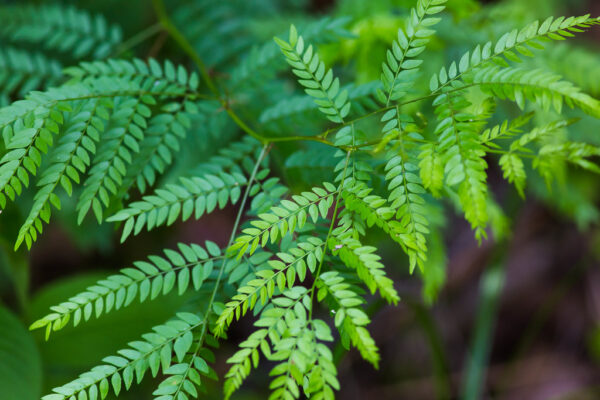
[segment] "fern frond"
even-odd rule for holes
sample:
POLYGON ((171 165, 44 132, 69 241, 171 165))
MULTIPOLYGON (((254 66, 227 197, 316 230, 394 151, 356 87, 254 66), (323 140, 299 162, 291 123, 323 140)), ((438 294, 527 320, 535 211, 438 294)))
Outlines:
POLYGON ((232 364, 226 375, 224 386, 225 399, 229 399, 234 392, 240 387, 249 374, 252 367, 257 368, 260 356, 259 349, 267 359, 272 359, 273 351, 270 341, 278 338, 281 330, 285 329, 285 321, 291 321, 295 319, 297 310, 305 310, 311 307, 310 293, 304 287, 296 286, 291 289, 287 290, 272 303, 262 311, 260 316, 254 324, 258 329, 239 345, 240 349, 231 357, 227 360, 227 364, 232 364), (286 298, 292 300, 287 302, 286 298))
POLYGON ((181 65, 175 66, 171 61, 167 60, 162 65, 152 57, 146 62, 136 58, 131 61, 116 59, 110 59, 105 61, 83 62, 76 67, 67 68, 65 72, 76 79, 82 80, 85 77, 117 77, 132 80, 141 87, 153 92, 168 92, 173 93, 177 92, 186 93, 184 92, 194 93, 198 89, 199 79, 196 72, 188 73, 186 69, 181 65))
POLYGON ((339 306, 335 312, 335 325, 340 332, 342 343, 350 343, 359 350, 362 357, 377 368, 380 360, 379 350, 369 332, 365 327, 370 323, 370 320, 364 311, 359 307, 364 301, 352 288, 337 271, 327 271, 319 276, 317 300, 322 301, 328 293, 335 298, 336 302, 339 306))
POLYGON ((45 92, 33 92, 24 100, 18 101, 7 107, 0 109, 0 126, 8 152, 0 160, 0 205, 3 209, 6 205, 6 195, 13 201, 16 195, 20 193, 22 185, 29 186, 29 175, 35 175, 42 162, 42 154, 48 153, 48 147, 52 146, 54 140, 53 135, 60 133, 60 127, 64 122, 63 112, 71 112, 72 108, 68 100, 83 97, 89 94, 89 89, 80 85, 74 85, 64 89, 51 89, 45 92))
POLYGON ((286 287, 291 290, 297 279, 302 283, 306 277, 307 269, 314 274, 317 265, 323 257, 323 248, 325 244, 322 240, 316 237, 308 237, 297 241, 298 246, 276 254, 279 260, 271 260, 267 261, 268 268, 256 272, 254 278, 239 288, 237 292, 225 306, 216 323, 215 333, 220 336, 232 322, 234 317, 238 321, 249 309, 253 309, 259 300, 262 306, 274 295, 276 287, 282 293, 286 287))
POLYGON ((181 215, 183 221, 187 220, 194 214, 194 219, 199 219, 202 215, 210 213, 218 208, 222 209, 229 203, 236 204, 241 195, 241 187, 247 183, 247 178, 240 174, 229 174, 223 172, 217 175, 208 174, 201 177, 185 178, 180 178, 181 184, 169 184, 159 189, 152 195, 144 196, 142 200, 130 204, 128 208, 124 209, 107 219, 110 222, 125 221, 121 239, 122 243, 131 234, 137 235, 146 226, 148 230, 163 225, 171 225, 181 215))
MULTIPOLYGON (((144 196, 142 200, 132 203, 127 207, 107 219, 109 222, 126 221, 121 240, 123 241, 132 233, 136 236, 145 225, 150 230, 163 224, 170 225, 181 215, 183 222, 193 215, 195 219, 199 219, 203 214, 211 212, 217 208, 222 209, 229 203, 236 204, 241 194, 241 189, 247 182, 242 169, 237 166, 238 162, 246 166, 248 175, 256 159, 257 142, 251 138, 233 144, 228 148, 222 149, 219 155, 213 157, 195 168, 201 174, 197 176, 185 177, 180 178, 180 184, 170 184, 156 190, 152 195, 144 196)), ((270 172, 264 168, 256 177, 258 182, 262 181, 270 172)), ((259 183, 255 183, 254 188, 258 188, 259 183)))
POLYGON ((556 18, 550 17, 540 24, 537 20, 520 30, 516 29, 506 33, 493 45, 491 41, 482 46, 478 45, 472 52, 465 53, 460 59, 459 63, 453 62, 447 70, 444 66, 439 73, 432 76, 430 83, 430 89, 433 93, 437 93, 448 87, 462 86, 460 81, 464 75, 480 67, 488 65, 491 61, 507 67, 507 61, 520 62, 522 56, 533 57, 532 49, 544 49, 543 42, 554 40, 562 40, 591 26, 600 24, 600 18, 590 18, 589 14, 578 17, 560 17, 556 18))
POLYGON ((324 220, 334 201, 334 197, 338 192, 335 186, 329 183, 323 183, 323 187, 314 187, 311 192, 303 192, 299 195, 293 195, 291 200, 282 200, 279 206, 271 208, 270 212, 258 214, 258 219, 250 221, 251 227, 242 230, 243 234, 238 236, 227 251, 233 254, 237 253, 238 259, 247 253, 252 254, 259 246, 264 247, 270 240, 273 244, 280 238, 304 226, 308 216, 316 223, 320 215, 324 220))
POLYGON ((522 159, 517 155, 513 153, 509 153, 501 156, 499 164, 503 172, 503 177, 509 181, 507 182, 514 184, 520 196, 524 199, 524 190, 526 179, 526 175, 524 165, 522 159))
POLYGON ((177 251, 167 249, 164 256, 148 256, 149 261, 142 261, 134 262, 132 268, 122 269, 119 274, 112 275, 72 297, 67 301, 50 308, 53 312, 36 321, 31 325, 30 329, 45 329, 46 339, 48 339, 51 332, 61 330, 72 320, 74 326, 78 326, 83 321, 88 321, 94 314, 97 319, 102 315, 129 305, 137 298, 142 302, 155 299, 160 295, 168 295, 176 286, 179 294, 187 290, 191 283, 195 291, 199 290, 203 283, 211 274, 214 261, 222 259, 224 256, 218 246, 212 242, 207 241, 204 248, 196 244, 187 245, 180 243, 177 251))
MULTIPOLYGON (((368 65, 389 26, 349 44, 339 39, 351 36, 344 17, 317 20, 295 14, 303 5, 283 5, 275 0, 216 2, 212 0, 175 1, 152 0, 159 23, 147 26, 121 44, 121 31, 100 16, 65 5, 0 5, 0 105, 22 95, 23 99, 0 108, 0 213, 11 201, 10 215, 31 199, 33 203, 14 245, 31 247, 56 208, 72 204, 80 225, 86 218, 121 224, 121 241, 145 231, 200 217, 231 205, 238 209, 227 245, 177 245, 113 273, 53 307, 29 328, 44 330, 46 338, 70 325, 76 327, 134 304, 194 291, 182 312, 65 385, 54 389, 44 400, 96 400, 119 395, 147 375, 162 376, 152 395, 155 400, 189 400, 209 388, 204 378, 217 379, 215 350, 235 322, 252 313, 254 328, 227 362, 223 396, 228 400, 263 359, 270 363, 270 399, 333 399, 340 386, 330 344, 334 325, 343 348, 353 347, 377 369, 382 355, 368 329, 367 299, 375 295, 395 306, 401 298, 369 233, 374 225, 403 250, 410 275, 418 267, 423 279, 423 297, 428 304, 436 297, 445 282, 444 213, 442 197, 461 210, 479 242, 490 232, 498 242, 509 235, 509 220, 493 197, 486 162, 497 159, 504 176, 523 197, 530 169, 539 173, 549 186, 568 193, 560 199, 562 209, 575 204, 577 218, 589 221, 598 215, 585 195, 571 188, 570 166, 600 174, 600 143, 585 133, 567 131, 568 119, 548 123, 548 110, 563 112, 564 104, 587 114, 585 124, 600 119, 600 101, 590 95, 597 87, 588 81, 578 87, 556 74, 533 68, 549 66, 541 56, 523 68, 512 67, 552 41, 567 39, 600 23, 600 17, 561 17, 533 23, 476 47, 442 69, 432 64, 478 37, 485 37, 464 20, 457 33, 455 23, 438 24, 448 0, 416 0, 388 50, 382 67, 368 65), (328 60, 339 59, 341 53, 359 55, 358 67, 381 78, 365 84, 343 85, 328 60), (293 17, 305 22, 301 37, 293 24, 288 36, 251 49, 282 26, 275 12, 294 12, 293 17), (155 34, 161 35, 149 53, 165 53, 182 62, 135 58, 155 34), (426 59, 424 51, 437 35, 451 46, 426 59), (429 91, 405 98, 422 86, 420 70, 439 71, 429 81, 429 91), (289 87, 289 80, 276 77, 287 62, 303 91, 289 87), (330 42, 335 44, 319 53, 314 45, 330 42), (280 182, 284 179, 291 187, 312 189, 292 192, 280 182), (373 118, 379 118, 382 127, 373 129, 373 118), (198 73, 185 69, 193 61, 198 73), (118 54, 127 54, 127 59, 112 59, 118 54), (170 35, 169 47, 160 45, 170 35), (76 66, 61 70, 62 63, 76 66)), ((395 19, 368 18, 368 22, 396 24, 395 19)), ((594 57, 587 53, 584 69, 592 68, 594 57)), ((352 64, 340 72, 354 78, 352 64)), ((367 25, 354 25, 356 33, 367 25)))
MULTIPOLYGON (((264 82, 273 77, 275 73, 285 67, 284 63, 279 64, 279 50, 274 42, 270 41, 261 46, 253 48, 249 53, 231 72, 231 78, 229 82, 230 88, 234 90, 246 86, 254 86, 260 82, 264 82)), ((348 24, 349 18, 345 17, 324 17, 300 26, 304 38, 314 43, 328 43, 342 37, 346 37, 350 34, 344 27, 348 24)))
MULTIPOLYGON (((35 175, 37 169, 41 164, 43 156, 53 144, 53 134, 60 133, 60 127, 64 122, 63 112, 70 113, 78 104, 94 102, 98 99, 113 99, 118 97, 127 96, 138 97, 143 103, 154 104, 155 99, 133 82, 120 78, 101 77, 97 79, 88 79, 56 88, 52 88, 44 92, 33 92, 28 95, 25 100, 15 102, 10 106, 0 109, 0 125, 7 148, 11 150, 0 159, 0 206, 5 207, 7 195, 13 201, 16 193, 20 193, 21 184, 27 186, 29 181, 29 174, 35 175)), ((62 155, 67 156, 68 152, 62 155)))
POLYGON ((346 209, 357 213, 368 227, 376 225, 389 235, 391 239, 399 243, 406 254, 409 255, 410 269, 412 272, 417 264, 418 258, 418 254, 421 250, 419 243, 415 242, 414 235, 407 232, 403 222, 394 220, 396 212, 394 208, 390 207, 386 200, 376 195, 371 195, 372 189, 367 186, 363 183, 359 182, 347 185, 342 192, 342 195, 346 209))
POLYGON ((411 9, 406 29, 399 28, 397 38, 392 44, 392 49, 387 51, 387 61, 382 64, 382 70, 381 81, 385 90, 378 92, 379 100, 387 106, 393 101, 397 101, 404 96, 413 84, 419 67, 424 61, 416 58, 424 51, 429 39, 436 32, 430 28, 439 22, 440 18, 427 17, 443 11, 447 0, 418 0, 416 7, 411 9))
POLYGON ((497 147, 497 145, 493 143, 496 140, 509 138, 521 133, 522 133, 522 127, 530 121, 534 115, 533 111, 525 114, 523 114, 512 120, 506 120, 501 123, 503 124, 496 125, 483 131, 480 136, 480 142, 489 147, 497 147))
POLYGON ((104 17, 100 15, 94 15, 71 6, 53 5, 12 5, 0 7, 0 36, 5 40, 16 43, 40 44, 49 50, 64 52, 68 52, 76 59, 90 55, 95 58, 106 58, 122 40, 122 30, 117 25, 109 25, 104 17))
POLYGON ((64 132, 49 155, 51 164, 45 169, 37 183, 39 189, 36 193, 33 205, 29 214, 19 231, 15 245, 17 249, 24 240, 29 249, 36 239, 38 232, 42 234, 42 221, 48 223, 51 215, 51 204, 57 209, 61 209, 61 202, 55 191, 58 185, 62 186, 66 193, 71 197, 73 189, 73 182, 80 183, 80 174, 85 173, 91 156, 96 152, 96 144, 100 139, 101 132, 105 130, 105 123, 100 116, 106 116, 107 110, 113 106, 111 101, 93 99, 80 105, 77 110, 68 115, 64 128, 64 132))
POLYGON ((157 175, 163 174, 168 166, 172 164, 175 155, 180 149, 180 141, 184 140, 192 125, 191 116, 198 113, 198 109, 191 101, 186 101, 181 104, 169 103, 161 108, 161 113, 154 116, 150 119, 148 127, 140 144, 140 150, 127 170, 121 190, 117 197, 122 198, 128 190, 134 183, 142 193, 156 182, 157 175))
POLYGON ((275 40, 278 45, 285 56, 287 61, 292 67, 292 72, 299 78, 298 82, 305 87, 305 92, 310 96, 314 98, 314 102, 319 106, 319 110, 332 122, 341 123, 348 114, 350 110, 350 104, 347 90, 340 91, 340 87, 339 78, 334 78, 332 69, 326 70, 325 65, 320 59, 315 49, 310 45, 305 49, 304 39, 298 35, 296 28, 292 25, 290 29, 289 42, 286 42, 276 37, 275 40))
POLYGON ((539 126, 524 134, 516 140, 511 143, 510 151, 527 151, 526 146, 534 142, 544 143, 544 141, 548 139, 560 130, 576 122, 575 118, 570 120, 561 120, 553 121, 542 126, 539 126))
POLYGON ((480 143, 479 134, 482 121, 476 116, 464 111, 470 105, 465 99, 456 94, 444 93, 434 100, 435 111, 439 121, 435 131, 439 141, 445 169, 446 185, 451 186, 458 186, 458 196, 467 220, 475 231, 476 238, 480 240, 486 236, 485 229, 488 219, 486 201, 487 194, 486 175, 485 147, 480 143))
POLYGON ((171 366, 163 373, 167 376, 153 393, 155 400, 170 400, 189 399, 188 395, 197 398, 198 394, 196 386, 201 387, 201 375, 216 380, 217 376, 216 372, 208 365, 207 360, 214 360, 214 354, 210 351, 206 345, 217 347, 218 343, 215 338, 206 334, 206 327, 199 332, 198 337, 188 337, 185 343, 182 339, 174 344, 173 349, 178 359, 178 363, 171 366), (194 344, 196 349, 191 350, 194 344))
POLYGON ((503 99, 507 98, 517 103, 523 110, 526 99, 539 103, 546 111, 552 106, 559 114, 562 110, 563 102, 572 108, 576 106, 593 117, 600 118, 600 102, 588 95, 582 92, 570 82, 562 80, 560 76, 541 70, 528 70, 517 68, 492 66, 480 69, 471 76, 465 78, 466 82, 479 85, 483 91, 503 99))
POLYGON ((173 361, 180 361, 193 340, 193 332, 203 328, 204 320, 201 316, 189 313, 178 313, 177 317, 163 325, 155 326, 152 332, 142 335, 142 340, 130 342, 129 347, 118 351, 116 355, 110 356, 103 359, 104 364, 99 365, 81 375, 76 379, 62 386, 52 389, 55 393, 44 396, 41 400, 64 400, 76 398, 83 399, 105 399, 111 389, 118 396, 122 389, 129 389, 135 377, 139 384, 149 369, 154 378, 159 372, 170 373, 177 368, 178 363, 173 365, 173 361))
POLYGON ((547 144, 541 147, 539 151, 538 156, 534 159, 533 166, 539 170, 549 183, 552 180, 551 165, 559 159, 571 163, 589 171, 600 174, 600 166, 589 159, 600 156, 600 147, 586 143, 566 141, 568 142, 556 144, 547 144))
POLYGON ((16 94, 21 98, 31 91, 43 87, 49 87, 58 83, 62 76, 62 67, 59 61, 47 57, 40 53, 34 53, 8 46, 0 49, 0 92, 3 98, 2 103, 7 102, 12 95, 16 94))
POLYGON ((386 276, 384 266, 380 261, 381 258, 375 253, 376 247, 362 245, 359 240, 355 238, 351 231, 340 229, 334 230, 333 235, 329 242, 329 247, 333 254, 339 257, 347 267, 356 270, 358 277, 362 280, 372 293, 378 290, 382 297, 390 303, 396 304, 400 299, 396 291, 393 286, 393 281, 386 276))
MULTIPOLYGON (((309 112, 317 110, 320 107, 310 95, 300 95, 298 96, 286 97, 277 103, 265 109, 259 117, 259 122, 273 124, 282 123, 289 118, 294 119, 304 119, 309 112)), ((348 101, 352 101, 352 105, 357 108, 363 105, 363 109, 367 109, 376 108, 375 104, 371 99, 375 94, 377 90, 381 88, 381 83, 378 81, 374 81, 359 85, 349 84, 341 88, 341 92, 348 92, 348 101)))
POLYGON ((147 126, 147 120, 151 114, 151 109, 138 98, 122 99, 124 100, 115 104, 117 110, 111 117, 108 130, 103 136, 88 177, 84 184, 84 189, 77 204, 79 224, 91 208, 100 224, 103 218, 102 207, 108 207, 110 193, 115 194, 122 183, 127 167, 132 161, 133 155, 139 151, 139 143, 144 137, 143 131, 147 126))
POLYGON ((317 341, 333 341, 329 326, 323 320, 313 319, 311 325, 313 329, 315 348, 314 353, 315 359, 314 363, 309 372, 304 387, 304 393, 308 398, 315 399, 335 399, 334 390, 340 390, 340 384, 337 378, 337 370, 331 350, 325 345, 317 341))
POLYGON ((519 153, 527 153, 531 151, 526 146, 532 142, 542 140, 551 135, 558 130, 564 128, 574 121, 555 121, 551 123, 540 127, 535 128, 530 132, 524 134, 516 140, 511 143, 508 153, 502 155, 499 160, 499 164, 503 172, 503 177, 514 184, 520 196, 524 198, 524 189, 526 181, 526 174, 523 162, 519 153))
POLYGON ((301 397, 301 388, 306 396, 320 398, 334 398, 333 390, 339 390, 339 384, 336 377, 336 370, 331 352, 328 347, 318 341, 333 341, 329 327, 324 321, 308 318, 312 305, 306 289, 302 287, 295 287, 272 300, 275 306, 283 310, 287 318, 279 320, 276 326, 276 332, 269 337, 272 343, 272 353, 267 356, 268 360, 281 361, 269 372, 273 379, 270 385, 272 392, 268 399, 296 399, 301 397))
POLYGON ((386 174, 385 178, 388 183, 388 189, 390 192, 388 199, 391 203, 391 207, 396 209, 396 219, 400 221, 404 234, 410 237, 410 242, 415 244, 414 248, 419 249, 409 253, 411 268, 418 264, 422 269, 423 263, 426 259, 427 248, 425 235, 429 233, 426 211, 424 207, 425 201, 422 196, 425 192, 419 177, 415 172, 418 171, 418 166, 410 162, 410 159, 406 160, 409 154, 405 151, 398 155, 394 155, 387 163, 385 167, 386 174))
POLYGON ((438 143, 427 143, 420 146, 419 160, 419 172, 424 188, 430 191, 435 197, 439 197, 441 195, 440 191, 443 189, 444 171, 444 164, 438 143))

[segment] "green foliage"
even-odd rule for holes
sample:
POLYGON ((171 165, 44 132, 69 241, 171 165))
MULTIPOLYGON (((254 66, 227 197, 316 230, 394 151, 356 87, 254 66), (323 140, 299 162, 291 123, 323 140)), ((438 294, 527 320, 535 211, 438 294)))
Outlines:
POLYGON ((238 236, 234 244, 227 250, 232 253, 237 253, 238 259, 247 253, 253 254, 259 246, 264 248, 269 242, 274 243, 286 235, 286 233, 293 234, 295 230, 304 227, 309 216, 314 224, 320 217, 325 219, 337 193, 336 187, 329 183, 324 183, 322 187, 314 187, 311 192, 303 192, 299 195, 293 195, 291 200, 282 200, 278 207, 274 207, 267 213, 259 214, 258 219, 251 221, 252 227, 243 229, 242 235, 238 236))
POLYGON ((3 373, 0 379, 3 395, 9 398, 29 399, 39 397, 42 389, 42 380, 41 361, 34 341, 31 335, 17 318, 9 311, 2 306, 0 309, 0 322, 3 327, 3 332, 0 338, 0 359, 3 369, 3 373))
POLYGON ((220 315, 216 325, 216 333, 222 333, 230 325, 234 317, 237 321, 250 309, 254 308, 259 300, 261 306, 273 297, 276 288, 282 293, 286 287, 292 289, 296 281, 303 282, 308 271, 314 273, 318 263, 322 261, 324 244, 319 238, 309 237, 303 241, 299 240, 297 246, 284 252, 276 253, 279 260, 273 259, 267 261, 269 268, 256 272, 256 278, 251 280, 238 289, 238 294, 232 297, 232 301, 225 304, 225 309, 220 315))
MULTIPOLYGON (((32 248, 56 208, 80 225, 96 222, 119 229, 122 241, 231 207, 236 213, 228 243, 180 244, 109 276, 54 307, 30 326, 50 334, 111 314, 138 301, 143 304, 169 294, 190 298, 170 319, 43 398, 47 400, 102 399, 125 392, 148 375, 163 378, 152 394, 156 400, 188 400, 209 389, 203 378, 218 379, 212 368, 230 326, 243 318, 253 319, 253 330, 229 360, 224 383, 224 398, 232 397, 263 359, 272 363, 269 399, 333 399, 340 385, 330 343, 339 340, 345 349, 356 348, 361 357, 378 369, 382 356, 368 328, 373 295, 395 306, 400 300, 395 280, 416 270, 423 279, 425 302, 431 303, 445 282, 444 204, 451 204, 471 226, 478 241, 499 239, 507 234, 508 219, 491 194, 487 168, 494 162, 523 198, 531 181, 541 176, 550 190, 567 190, 561 185, 572 170, 600 174, 598 138, 571 133, 569 127, 577 122, 598 123, 600 106, 593 83, 579 79, 578 86, 547 68, 548 60, 537 51, 600 23, 590 16, 549 18, 506 33, 499 40, 479 45, 442 68, 440 47, 459 40, 440 21, 464 10, 446 9, 446 0, 421 0, 394 21, 395 39, 372 66, 382 65, 381 79, 361 84, 352 81, 350 66, 330 66, 333 52, 343 52, 351 36, 348 17, 300 21, 289 29, 288 39, 263 40, 282 30, 280 21, 256 17, 258 7, 247 2, 175 1, 168 10, 162 0, 152 1, 161 27, 149 27, 121 44, 121 29, 99 16, 67 6, 0 6, 0 38, 8 44, 0 49, 0 133, 0 207, 23 220, 14 246, 32 248), (162 29, 173 41, 157 40, 148 52, 157 58, 137 59, 135 47, 162 29), (304 93, 281 70, 286 60, 304 93), (165 54, 183 64, 156 60, 165 54), (389 255, 390 247, 404 253, 389 255)), ((299 8, 262 0, 269 15, 295 13, 299 8)), ((447 54, 460 54, 473 44, 463 42, 447 54)), ((480 32, 466 19, 465 31, 480 32)))
MULTIPOLYGON (((111 389, 117 396, 123 389, 128 390, 135 380, 138 384, 149 370, 154 378, 160 372, 174 376, 181 370, 182 363, 187 351, 193 345, 193 332, 202 328, 205 321, 200 316, 189 313, 179 313, 177 317, 162 325, 154 327, 152 332, 142 335, 141 340, 130 343, 129 347, 118 351, 117 355, 109 356, 103 359, 104 364, 98 365, 93 369, 80 375, 78 379, 72 381, 60 387, 54 389, 55 394, 44 396, 42 400, 52 400, 68 398, 74 396, 80 398, 105 399, 111 389)), ((214 373, 204 362, 193 360, 202 367, 198 369, 205 375, 214 373)), ((191 373, 189 378, 185 382, 195 381, 199 382, 201 376, 191 373)), ((159 387, 158 394, 168 394, 169 390, 159 387)), ((199 356, 196 360, 202 360, 199 356)))
POLYGON ((418 0, 415 8, 411 9, 411 14, 405 30, 399 29, 397 38, 392 45, 392 49, 387 51, 387 61, 382 64, 383 72, 381 78, 385 91, 379 94, 380 100, 387 105, 392 101, 397 101, 405 95, 414 82, 418 68, 424 61, 416 58, 425 51, 429 38, 436 32, 430 28, 439 22, 441 18, 426 17, 430 15, 434 15, 444 11, 446 0, 418 0))
POLYGON ((122 34, 120 27, 113 25, 109 25, 103 16, 91 14, 73 7, 56 5, 14 5, 12 6, 3 6, 0 12, 0 37, 9 42, 42 45, 45 49, 65 53, 70 53, 75 59, 90 55, 95 58, 106 58, 121 40, 122 34))
POLYGON ((445 184, 451 187, 458 187, 459 201, 467 219, 475 231, 476 237, 480 240, 486 236, 485 229, 488 221, 487 208, 487 196, 486 173, 487 163, 484 158, 485 150, 477 137, 485 120, 476 115, 461 111, 469 107, 468 101, 453 93, 446 93, 437 97, 433 103, 436 107, 436 114, 439 122, 435 132, 438 137, 439 144, 436 150, 440 152, 444 166, 445 184))
POLYGON ((72 320, 74 326, 78 325, 83 321, 87 321, 94 316, 98 318, 103 314, 128 306, 137 298, 142 302, 155 299, 160 295, 166 295, 176 287, 180 296, 191 286, 196 290, 200 289, 203 283, 211 274, 215 260, 221 260, 223 256, 218 246, 212 242, 206 242, 206 250, 197 244, 187 245, 179 243, 177 251, 168 249, 164 251, 166 257, 158 256, 149 256, 149 261, 139 261, 134 263, 134 267, 122 269, 120 274, 112 275, 90 287, 85 291, 74 296, 67 301, 51 308, 54 312, 33 323, 31 329, 45 328, 47 340, 51 332, 61 330, 72 320))
POLYGON ((319 110, 325 114, 330 121, 341 123, 348 114, 350 109, 350 104, 348 101, 348 91, 344 90, 340 91, 340 82, 338 78, 334 78, 332 69, 326 70, 324 62, 320 60, 318 54, 311 44, 305 48, 304 37, 298 36, 296 28, 292 25, 289 36, 289 43, 275 37, 275 39, 292 68, 292 72, 299 78, 298 82, 305 87, 305 92, 310 96, 314 98, 315 103, 319 106, 319 110))
POLYGON ((364 301, 357 292, 356 288, 345 282, 344 278, 336 271, 329 271, 324 273, 319 277, 320 281, 318 284, 318 297, 320 301, 329 294, 334 298, 338 306, 335 312, 335 325, 340 332, 342 344, 348 349, 350 343, 358 349, 362 357, 377 368, 380 358, 379 351, 374 341, 369 332, 365 327, 370 321, 365 312, 359 307, 364 301))
POLYGON ((40 53, 33 53, 13 47, 0 48, 0 104, 6 105, 15 93, 22 97, 32 90, 42 87, 49 87, 54 85, 59 82, 62 75, 62 71, 61 63, 55 59, 51 59, 40 53))

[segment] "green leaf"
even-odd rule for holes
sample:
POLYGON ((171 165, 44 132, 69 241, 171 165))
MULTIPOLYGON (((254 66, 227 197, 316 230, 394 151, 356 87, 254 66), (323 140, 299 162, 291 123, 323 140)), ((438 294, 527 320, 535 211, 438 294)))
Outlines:
POLYGON ((7 399, 15 399, 32 400, 40 398, 42 387, 42 372, 41 359, 32 336, 16 317, 4 307, 0 307, 0 341, 0 364, 4 368, 0 378, 0 386, 3 397, 7 399))

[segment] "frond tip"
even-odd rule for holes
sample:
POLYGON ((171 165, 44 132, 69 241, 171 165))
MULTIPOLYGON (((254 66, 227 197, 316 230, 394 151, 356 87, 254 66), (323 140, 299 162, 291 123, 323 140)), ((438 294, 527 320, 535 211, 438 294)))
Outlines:
POLYGON ((314 98, 314 102, 319 106, 319 110, 324 113, 329 120, 338 123, 342 123, 350 110, 350 103, 348 100, 348 91, 344 90, 340 91, 340 83, 338 78, 334 78, 332 69, 326 70, 324 63, 320 59, 315 49, 310 45, 305 49, 304 39, 298 35, 296 28, 293 24, 290 29, 289 42, 286 42, 276 37, 274 38, 276 42, 285 56, 287 61, 292 67, 292 72, 299 78, 298 82, 305 87, 305 92, 309 95, 314 98))

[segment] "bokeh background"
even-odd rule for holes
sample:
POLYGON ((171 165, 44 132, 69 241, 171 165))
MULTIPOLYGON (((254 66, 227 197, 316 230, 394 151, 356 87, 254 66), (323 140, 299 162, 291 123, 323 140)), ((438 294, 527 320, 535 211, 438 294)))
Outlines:
MULTIPOLYGON (((570 173, 563 189, 548 193, 541 182, 531 184, 528 200, 521 200, 490 162, 489 179, 496 200, 508 218, 497 223, 499 233, 478 246, 467 223, 452 213, 430 216, 446 228, 432 241, 433 257, 439 257, 439 284, 424 288, 421 278, 404 273, 406 262, 394 247, 385 245, 375 234, 370 241, 378 245, 403 301, 395 308, 373 301, 369 310, 373 319, 370 329, 383 354, 379 371, 362 361, 357 353, 335 349, 339 363, 340 399, 557 399, 600 399, 600 184, 598 177, 577 171, 570 173)), ((235 214, 234 208, 226 208, 195 222, 180 223, 133 238, 120 246, 113 226, 88 223, 76 228, 72 213, 59 214, 30 253, 12 251, 13 220, 22 219, 22 210, 10 210, 0 217, 0 354, 19 359, 20 370, 9 370, 0 363, 0 400, 30 400, 4 397, 2 382, 22 382, 39 394, 65 382, 169 317, 186 299, 173 296, 115 313, 76 329, 65 329, 46 344, 40 333, 29 334, 24 327, 50 307, 111 272, 178 242, 200 242, 209 239, 225 246, 235 214)), ((284 31, 288 23, 325 15, 349 17, 348 29, 357 36, 320 49, 328 63, 338 63, 359 84, 378 78, 381 59, 413 2, 406 0, 291 0, 278 8, 266 7, 273 2, 248 1, 256 22, 241 27, 268 41, 270 31, 284 31), (262 17, 268 28, 258 23, 262 17)), ((442 36, 430 44, 436 66, 455 59, 473 44, 497 38, 504 32, 551 15, 600 15, 599 0, 449 0, 447 17, 439 27, 442 36)), ((552 68, 596 97, 600 96, 600 28, 596 28, 569 43, 574 47, 552 46, 545 56, 552 68)), ((78 6, 103 13, 111 21, 123 25, 126 39, 156 21, 148 1, 77 1, 78 6)), ((219 120, 205 122, 212 132, 210 140, 194 141, 180 157, 195 161, 208 157, 215 145, 234 133, 219 120)), ((161 33, 136 47, 137 56, 177 57, 176 47, 161 33)), ((229 342, 223 344, 215 368, 221 375, 226 369, 225 359, 235 351, 235 345, 251 332, 251 321, 246 319, 232 329, 229 342)), ((283 148, 272 156, 274 165, 288 165, 284 183, 294 188, 294 181, 315 179, 314 172, 285 161, 290 149, 283 148)), ((265 368, 257 371, 236 397, 240 399, 263 399, 267 397, 268 377, 265 368)), ((599 145, 600 123, 579 124, 576 133, 599 145)), ((119 397, 127 399, 151 399, 152 383, 148 378, 140 387, 119 397)), ((235 21, 245 10, 232 7, 224 20, 235 21)), ((215 56, 211 64, 218 75, 219 53, 207 53, 215 56)), ((319 165, 319 171, 332 165, 319 165)), ((217 393, 206 398, 221 398, 217 393)))

